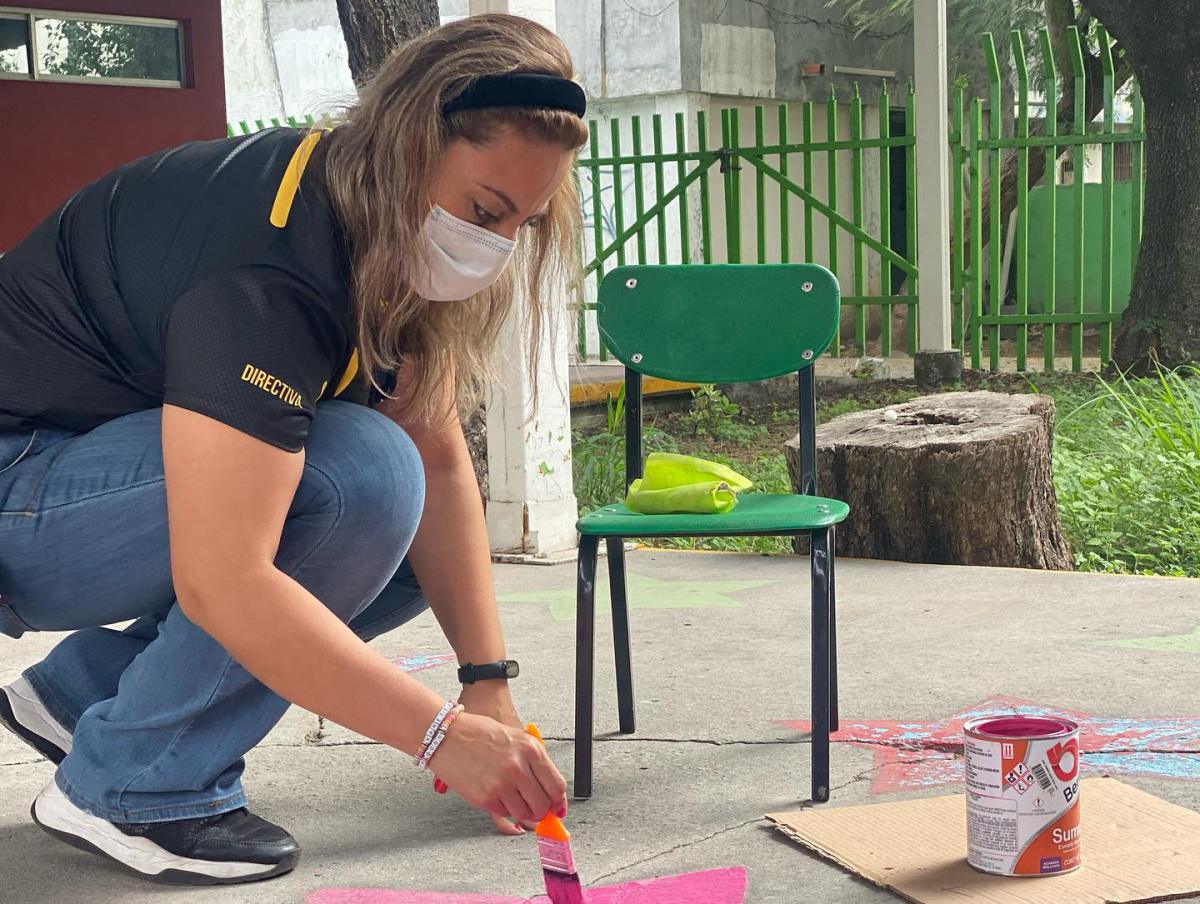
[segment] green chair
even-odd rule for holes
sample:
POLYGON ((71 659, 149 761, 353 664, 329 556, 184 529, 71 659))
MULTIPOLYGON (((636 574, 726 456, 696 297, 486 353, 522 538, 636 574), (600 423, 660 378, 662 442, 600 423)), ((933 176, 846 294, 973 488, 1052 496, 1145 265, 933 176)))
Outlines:
POLYGON ((812 263, 775 265, 668 265, 619 267, 603 278, 597 306, 600 337, 626 368, 626 485, 642 475, 642 375, 686 382, 748 383, 798 372, 803 494, 742 494, 734 510, 722 515, 642 515, 619 504, 607 505, 579 519, 574 797, 589 798, 593 787, 594 590, 599 541, 607 541, 614 636, 620 733, 634 733, 635 721, 624 548, 625 538, 809 534, 812 619, 812 800, 825 802, 829 796, 829 734, 838 729, 833 530, 850 512, 845 502, 816 496, 815 391, 812 365, 836 336, 840 313, 840 290, 830 271, 812 263))

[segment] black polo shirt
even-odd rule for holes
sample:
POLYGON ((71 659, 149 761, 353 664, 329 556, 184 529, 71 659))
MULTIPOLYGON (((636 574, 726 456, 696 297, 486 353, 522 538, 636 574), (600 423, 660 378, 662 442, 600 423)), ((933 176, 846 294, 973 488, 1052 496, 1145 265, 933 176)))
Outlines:
POLYGON ((0 261, 0 429, 45 424, 84 432, 125 414, 169 404, 194 410, 285 450, 302 448, 317 401, 345 389, 356 373, 345 244, 321 179, 321 142, 295 129, 273 129, 247 137, 191 143, 129 163, 81 190, 0 261))

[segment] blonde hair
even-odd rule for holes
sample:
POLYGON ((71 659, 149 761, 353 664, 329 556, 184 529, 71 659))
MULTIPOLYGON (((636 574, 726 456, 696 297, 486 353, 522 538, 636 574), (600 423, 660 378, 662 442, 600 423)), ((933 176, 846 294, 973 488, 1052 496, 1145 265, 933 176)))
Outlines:
POLYGON ((420 231, 431 206, 430 186, 446 145, 459 138, 483 146, 509 128, 531 140, 558 144, 575 152, 587 138, 586 125, 570 112, 537 108, 496 108, 458 111, 444 118, 441 108, 480 75, 534 71, 571 78, 574 71, 569 53, 557 35, 531 21, 510 15, 489 14, 465 18, 417 37, 398 48, 361 91, 359 101, 322 144, 328 144, 325 173, 330 195, 349 247, 360 367, 374 383, 377 371, 394 371, 404 362, 407 376, 393 393, 405 415, 425 422, 446 414, 436 409, 452 374, 460 413, 473 409, 492 370, 491 359, 501 325, 512 309, 518 283, 523 286, 528 305, 522 323, 530 344, 531 378, 542 336, 542 325, 556 320, 544 301, 550 286, 566 284, 577 261, 575 244, 580 228, 581 211, 576 180, 568 177, 551 198, 546 215, 520 231, 514 258, 495 285, 463 302, 430 303, 411 290, 411 274, 421 248, 420 231))

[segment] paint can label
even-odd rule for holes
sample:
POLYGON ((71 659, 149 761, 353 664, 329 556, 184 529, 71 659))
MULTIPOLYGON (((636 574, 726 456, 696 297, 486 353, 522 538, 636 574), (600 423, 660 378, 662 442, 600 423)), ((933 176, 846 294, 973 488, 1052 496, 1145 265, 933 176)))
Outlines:
POLYGON ((964 726, 964 742, 968 830, 968 863, 981 871, 1010 876, 1042 876, 1069 872, 1080 866, 1078 725, 1065 719, 1009 716, 973 720, 964 726))

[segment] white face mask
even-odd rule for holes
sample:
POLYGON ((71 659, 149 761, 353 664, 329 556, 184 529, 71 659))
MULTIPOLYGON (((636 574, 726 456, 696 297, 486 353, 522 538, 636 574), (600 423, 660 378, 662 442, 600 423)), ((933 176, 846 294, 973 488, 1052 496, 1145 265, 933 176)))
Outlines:
POLYGON ((455 217, 436 205, 428 214, 421 231, 424 247, 424 256, 419 258, 413 274, 413 289, 421 296, 433 301, 447 301, 464 300, 492 285, 499 277, 513 254, 515 243, 483 228, 455 217))

